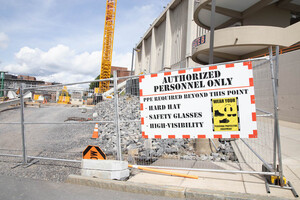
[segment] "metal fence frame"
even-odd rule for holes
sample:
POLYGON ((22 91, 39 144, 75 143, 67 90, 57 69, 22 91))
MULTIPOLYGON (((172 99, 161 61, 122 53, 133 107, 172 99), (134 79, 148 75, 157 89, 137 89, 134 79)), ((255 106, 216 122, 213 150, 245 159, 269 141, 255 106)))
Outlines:
MULTIPOLYGON (((49 88, 53 87, 68 86, 78 84, 84 84, 96 82, 107 81, 114 81, 114 105, 115 117, 114 121, 97 121, 83 122, 79 124, 104 123, 113 123, 115 126, 115 131, 117 134, 117 160, 122 160, 121 140, 120 133, 120 123, 131 122, 140 122, 140 120, 136 120, 120 121, 119 116, 118 104, 118 100, 117 81, 123 79, 129 79, 137 78, 142 75, 129 76, 125 77, 117 77, 116 71, 114 71, 113 78, 100 80, 88 81, 73 83, 53 85, 54 86, 44 86, 25 88, 21 85, 20 92, 21 122, 14 122, 6 123, 0 122, 0 124, 20 124, 22 139, 22 155, 4 154, 0 154, 0 156, 17 157, 21 157, 23 160, 22 165, 30 165, 34 163, 28 163, 28 158, 34 159, 49 160, 54 161, 73 162, 78 163, 82 161, 77 160, 61 159, 57 158, 41 157, 31 156, 27 155, 26 148, 26 143, 25 124, 77 124, 79 123, 65 122, 51 122, 47 123, 43 122, 24 122, 24 100, 23 95, 25 91, 30 90, 36 90, 49 88)), ((263 60, 267 60, 263 63, 270 63, 270 67, 272 78, 273 93, 274 105, 274 137, 273 145, 274 147, 273 164, 269 165, 259 154, 255 152, 247 142, 241 139, 246 146, 259 158, 269 171, 270 172, 256 171, 250 171, 228 170, 206 169, 184 168, 176 168, 172 167, 172 169, 182 170, 199 171, 211 172, 230 173, 253 174, 266 175, 270 175, 279 176, 280 178, 281 187, 283 187, 283 174, 282 161, 281 148, 279 127, 278 120, 278 100, 277 96, 278 78, 278 64, 279 48, 277 45, 276 50, 276 54, 274 58, 272 52, 272 47, 269 48, 270 52, 269 56, 259 58, 235 61, 232 62, 220 63, 217 64, 236 63, 246 61, 263 60), (278 161, 278 168, 277 165, 277 159, 278 161), (275 65, 273 64, 275 59, 275 65)), ((154 168, 170 169, 170 167, 158 166, 147 166, 154 168)), ((272 113, 267 112, 261 116, 271 116, 272 113)), ((202 67, 208 67, 213 65, 207 65, 202 67)), ((173 71, 178 71, 176 70, 170 70, 173 71)))

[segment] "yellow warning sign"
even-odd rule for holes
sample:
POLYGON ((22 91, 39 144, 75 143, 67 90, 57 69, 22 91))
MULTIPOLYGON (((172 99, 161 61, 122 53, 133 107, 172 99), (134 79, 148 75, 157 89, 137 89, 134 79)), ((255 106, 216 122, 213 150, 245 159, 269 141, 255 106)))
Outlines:
POLYGON ((238 97, 229 97, 231 98, 226 98, 212 99, 212 106, 213 126, 213 131, 238 131, 240 130, 239 123, 239 116, 238 97))
POLYGON ((90 146, 87 146, 85 150, 83 152, 83 159, 89 159, 102 160, 106 160, 106 156, 104 152, 97 146, 93 146, 89 145, 90 146))

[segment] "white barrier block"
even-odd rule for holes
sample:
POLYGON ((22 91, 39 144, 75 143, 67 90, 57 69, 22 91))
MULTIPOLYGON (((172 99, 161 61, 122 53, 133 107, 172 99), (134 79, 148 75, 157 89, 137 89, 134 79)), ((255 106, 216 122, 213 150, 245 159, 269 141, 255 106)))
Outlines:
POLYGON ((129 177, 128 162, 126 161, 105 160, 97 160, 83 159, 82 162, 82 168, 81 172, 82 176, 96 177, 99 178, 115 180, 123 180, 129 177))
POLYGON ((99 170, 110 171, 123 170, 128 169, 128 162, 126 161, 107 160, 97 160, 87 159, 83 159, 82 162, 82 169, 90 169, 99 170))
POLYGON ((81 174, 83 176, 93 177, 98 178, 114 180, 123 180, 129 177, 129 171, 128 169, 124 170, 116 171, 108 171, 94 170, 82 169, 81 174))

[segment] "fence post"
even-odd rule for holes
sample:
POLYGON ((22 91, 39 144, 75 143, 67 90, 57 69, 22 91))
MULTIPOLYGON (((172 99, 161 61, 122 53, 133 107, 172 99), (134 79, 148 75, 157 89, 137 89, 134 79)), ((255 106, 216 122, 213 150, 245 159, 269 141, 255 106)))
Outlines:
POLYGON ((26 146, 25 138, 25 134, 24 119, 24 106, 23 89, 23 85, 21 82, 20 87, 20 100, 21 116, 21 128, 22 140, 23 156, 23 163, 24 165, 27 164, 26 146))
MULTIPOLYGON (((269 49, 270 55, 269 53, 271 73, 272 81, 273 94, 274 106, 274 142, 276 142, 274 145, 275 151, 276 153, 276 143, 277 145, 278 152, 278 156, 279 168, 278 168, 280 179, 280 185, 283 186, 283 172, 282 163, 281 148, 280 135, 278 119, 278 104, 277 85, 277 72, 275 76, 275 71, 278 69, 274 69, 272 51, 272 47, 269 47, 269 49)), ((278 56, 277 53, 276 56, 278 56)), ((274 159, 275 161, 277 160, 275 159, 274 159)))
POLYGON ((118 97, 117 80, 117 71, 115 71, 113 72, 114 84, 114 97, 115 115, 115 120, 114 118, 115 124, 116 135, 117 141, 116 140, 117 147, 117 159, 121 161, 122 159, 121 142, 120 134, 119 119, 119 114, 118 97))

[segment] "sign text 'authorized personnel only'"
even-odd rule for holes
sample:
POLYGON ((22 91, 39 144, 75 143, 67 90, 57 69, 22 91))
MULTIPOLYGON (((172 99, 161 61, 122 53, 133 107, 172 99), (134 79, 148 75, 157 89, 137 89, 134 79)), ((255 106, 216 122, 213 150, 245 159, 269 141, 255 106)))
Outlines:
POLYGON ((187 69, 169 72, 140 76, 140 98, 142 133, 144 138, 257 138, 256 113, 253 79, 252 64, 250 61, 241 63, 227 64, 202 68, 187 69))

